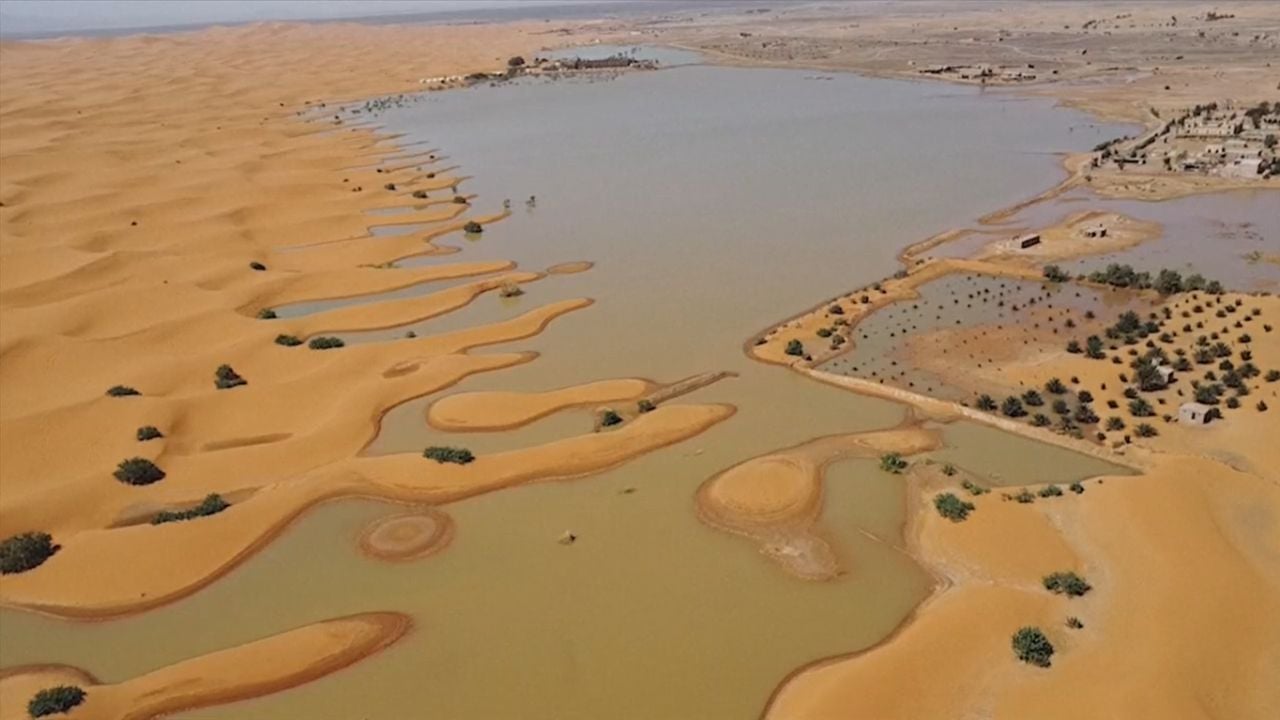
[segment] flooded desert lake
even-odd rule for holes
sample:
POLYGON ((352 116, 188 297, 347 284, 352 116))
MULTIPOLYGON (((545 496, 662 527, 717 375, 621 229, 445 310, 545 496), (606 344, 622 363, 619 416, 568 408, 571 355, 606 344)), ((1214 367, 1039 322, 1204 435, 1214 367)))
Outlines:
MULTIPOLYGON (((479 214, 498 212, 510 197, 514 214, 471 240, 456 233, 440 240, 461 253, 404 261, 403 265, 511 259, 524 271, 580 259, 597 263, 591 271, 530 282, 519 299, 486 294, 457 312, 391 331, 342 334, 350 342, 391 342, 411 329, 421 335, 507 318, 553 300, 590 296, 596 305, 559 319, 540 336, 501 347, 542 353, 532 364, 469 378, 450 390, 544 390, 606 378, 636 376, 667 382, 708 370, 740 373, 690 397, 737 405, 738 415, 700 436, 593 477, 501 491, 444 507, 458 528, 446 551, 413 564, 386 563, 361 557, 354 540, 368 520, 403 509, 370 501, 338 501, 315 509, 242 567, 186 600, 135 618, 81 625, 5 611, 0 629, 0 665, 55 661, 78 665, 109 682, 316 620, 367 610, 398 610, 415 617, 416 630, 393 648, 334 676, 268 698, 182 715, 188 718, 699 718, 755 718, 776 685, 800 664, 872 646, 894 629, 929 591, 930 579, 899 549, 904 500, 900 478, 879 472, 873 461, 843 461, 828 469, 824 520, 852 572, 827 584, 793 580, 760 556, 751 542, 705 528, 694 515, 693 492, 703 480, 740 461, 820 435, 888 427, 902 419, 900 406, 830 388, 746 359, 741 343, 759 329, 828 298, 893 273, 901 247, 1047 188, 1062 176, 1054 152, 1086 149, 1126 131, 1046 103, 972 89, 836 75, 822 81, 803 71, 731 69, 693 65, 597 81, 528 82, 435 94, 376 118, 405 141, 438 148, 458 170, 479 214), (568 528, 582 539, 568 548, 555 541, 568 528)), ((1063 482, 1117 469, 1096 460, 973 425, 946 427, 947 448, 934 455, 1002 483, 1063 482)), ((420 452, 426 444, 461 444, 481 453, 531 445, 592 430, 590 413, 569 410, 511 432, 454 434, 429 429, 423 414, 436 395, 391 410, 366 453, 420 452)), ((370 300, 361 298, 288 307, 289 315, 370 300)), ((394 292, 400 298, 460 284, 451 280, 394 292)))

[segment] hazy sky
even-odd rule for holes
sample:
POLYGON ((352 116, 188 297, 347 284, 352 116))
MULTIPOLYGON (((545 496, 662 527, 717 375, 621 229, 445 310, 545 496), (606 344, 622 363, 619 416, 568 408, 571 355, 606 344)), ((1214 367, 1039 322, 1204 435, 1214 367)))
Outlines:
POLYGON ((583 0, 0 0, 0 32, 7 34, 30 32, 124 28, 218 22, 233 22, 263 20, 324 19, 397 13, 470 10, 530 5, 556 5, 571 4, 583 0))

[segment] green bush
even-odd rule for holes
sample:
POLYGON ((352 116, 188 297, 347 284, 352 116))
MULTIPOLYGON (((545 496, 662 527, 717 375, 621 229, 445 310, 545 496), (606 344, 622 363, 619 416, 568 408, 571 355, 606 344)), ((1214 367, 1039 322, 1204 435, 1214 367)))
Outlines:
POLYGON ((313 350, 324 350, 328 349, 341 348, 345 346, 345 342, 340 338, 329 336, 319 336, 311 339, 308 343, 308 347, 313 350))
POLYGON ((141 442, 165 437, 155 426, 145 426, 139 427, 136 432, 136 439, 141 442))
POLYGON ((1056 572, 1043 578, 1042 581, 1045 588, 1055 594, 1064 594, 1070 597, 1079 597, 1090 591, 1091 587, 1084 579, 1072 572, 1056 572))
POLYGON ((275 311, 269 308, 263 308, 258 311, 257 318, 266 320, 275 319, 278 317, 275 311))
POLYGON ((1084 493, 1085 489, 1081 482, 1076 481, 1070 484, 1068 489, 1072 492, 1076 494, 1080 494, 1084 493))
POLYGON ((978 409, 988 412, 994 412, 998 407, 996 402, 989 394, 982 394, 977 399, 975 404, 978 409))
POLYGON ((464 232, 468 234, 477 234, 482 233, 484 229, 482 225, 474 221, 469 221, 464 226, 464 232))
POLYGON ((600 423, 602 427, 608 427, 620 424, 623 422, 623 418, 616 412, 610 409, 606 409, 601 416, 600 423))
POLYGON ((785 349, 785 354, 793 356, 803 356, 805 353, 803 345, 801 341, 797 339, 791 339, 788 343, 785 349))
POLYGON ((58 686, 40 690, 29 702, 27 706, 28 713, 32 718, 36 718, 56 714, 66 713, 83 702, 87 693, 82 689, 74 686, 58 686))
POLYGON ((1156 436, 1159 434, 1157 429, 1153 426, 1147 423, 1140 423, 1135 428, 1135 433, 1140 437, 1147 438, 1156 436))
POLYGON ((825 328, 819 328, 816 332, 817 336, 821 338, 826 338, 830 337, 834 332, 829 328, 823 327, 825 328))
POLYGON ((1001 410, 1004 415, 1013 418, 1025 416, 1027 414, 1020 400, 1016 397, 1010 396, 1005 399, 1002 405, 1001 410))
POLYGON ((1044 266, 1043 273, 1044 277, 1051 282, 1055 282, 1060 283, 1069 281, 1072 277, 1069 273, 1063 270, 1057 265, 1052 264, 1044 266))
POLYGON ((1041 413, 1036 413, 1031 422, 1032 425, 1038 427, 1046 427, 1050 425, 1051 421, 1049 417, 1041 413))
POLYGON ((157 525, 177 521, 183 521, 216 514, 231 506, 219 495, 214 493, 206 496, 200 504, 183 511, 161 511, 152 518, 151 525, 157 525))
POLYGON ((451 463, 463 465, 470 463, 474 460, 474 456, 472 452, 466 449, 446 446, 430 446, 424 452, 424 457, 437 461, 439 463, 451 463))
POLYGON ((215 374, 215 387, 218 389, 228 389, 243 385, 247 385, 247 381, 232 369, 229 365, 223 364, 216 369, 215 374))
POLYGON ((889 453, 881 456, 880 461, 880 468, 885 471, 896 474, 900 473, 908 467, 910 464, 897 453, 889 453))
POLYGON ((1033 503, 1036 496, 1027 489, 1023 489, 1018 493, 1016 495, 1012 496, 1015 501, 1021 504, 1028 504, 1033 503))
POLYGON ((1106 429, 1109 431, 1116 431, 1123 430, 1125 426, 1124 420, 1116 416, 1110 416, 1106 422, 1106 429))
POLYGON ((1022 627, 1012 636, 1012 647, 1018 659, 1030 664, 1040 667, 1051 667, 1051 657, 1054 653, 1054 648, 1042 631, 1033 627, 1022 627))
POLYGON ((1058 497, 1063 495, 1063 491, 1057 486, 1053 484, 1050 484, 1039 490, 1038 495, 1043 498, 1052 497, 1058 497))
POLYGON ((117 385, 110 388, 106 391, 107 396, 115 397, 136 396, 142 394, 132 387, 121 385, 117 385))
POLYGON ((1131 414, 1137 417, 1150 417, 1155 415, 1154 409, 1145 399, 1139 398, 1132 399, 1128 406, 1131 414))
POLYGON ((293 335, 281 334, 276 336, 274 342, 279 345, 290 347, 301 345, 304 342, 299 338, 293 335))
POLYGON ((10 574, 23 572, 36 568, 58 551, 59 547, 53 543, 52 538, 47 532, 27 532, 12 536, 0 542, 0 574, 10 574))
POLYGON ((966 490, 972 495, 977 496, 991 492, 988 488, 976 484, 969 480, 964 480, 961 485, 966 490))
POLYGON ((941 470, 943 474, 949 477, 956 475, 958 471, 956 467, 953 464, 947 463, 943 465, 941 470))
POLYGON ((116 479, 124 483, 137 486, 145 486, 163 479, 167 474, 147 458, 135 457, 121 461, 113 474, 116 479))
POLYGON ((974 505, 961 499, 952 493, 940 493, 934 497, 934 506, 941 516, 955 522, 960 522, 966 519, 969 513, 975 509, 974 505))
POLYGON ((1066 393, 1067 389, 1063 383, 1059 378, 1054 377, 1045 383, 1045 390, 1051 394, 1060 395, 1066 393))
POLYGON ((1027 406, 1036 407, 1042 406, 1044 403, 1043 397, 1036 390, 1032 389, 1025 392, 1022 396, 1022 400, 1027 406))

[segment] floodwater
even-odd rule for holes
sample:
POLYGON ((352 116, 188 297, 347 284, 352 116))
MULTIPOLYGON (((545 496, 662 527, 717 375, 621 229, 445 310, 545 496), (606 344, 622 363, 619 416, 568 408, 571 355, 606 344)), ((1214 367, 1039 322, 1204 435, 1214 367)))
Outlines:
MULTIPOLYGON (((590 296, 596 304, 556 320, 542 335, 499 348, 542 353, 532 364, 466 379, 452 390, 543 390, 605 378, 638 376, 666 382, 713 369, 740 373, 679 401, 733 402, 739 414, 698 437, 589 478, 510 489, 449 505, 458 536, 447 551, 413 564, 385 563, 360 557, 353 540, 366 521, 395 510, 364 500, 318 507, 243 566, 186 600, 135 618, 81 625, 9 612, 0 615, 0 665, 48 661, 76 664, 109 681, 323 618, 368 610, 397 610, 413 614, 417 629, 390 650, 328 678, 263 699, 186 714, 187 718, 548 718, 754 718, 785 674, 810 661, 868 647, 887 636, 929 592, 929 578, 899 549, 904 502, 900 478, 879 472, 872 461, 845 461, 829 468, 823 524, 851 572, 830 583, 796 581, 762 558, 751 542, 704 527, 694 516, 693 494, 700 482, 739 461, 821 435, 884 428, 902 420, 901 407, 837 390, 747 359, 740 346, 751 334, 794 312, 893 273, 899 248, 1050 186, 1061 177, 1053 152, 1085 149, 1126 129, 1097 125, 1079 113, 983 90, 836 75, 819 83, 803 72, 691 66, 622 75, 609 82, 523 82, 430 95, 377 116, 389 130, 443 149, 462 169, 478 215, 499 211, 508 197, 515 213, 477 237, 445 236, 460 254, 407 260, 403 265, 510 258, 529 271, 572 260, 594 260, 594 270, 527 283, 521 298, 482 295, 465 309, 391 332, 341 334, 350 342, 391 342, 411 329, 420 335, 505 318, 553 300, 590 296), (565 529, 580 536, 572 547, 555 542, 565 529)), ((1064 482, 1116 469, 1090 458, 958 424, 937 456, 1003 482, 1064 482)), ((588 412, 564 412, 512 432, 453 434, 431 430, 422 418, 431 397, 391 410, 366 453, 416 452, 445 441, 483 452, 526 446, 591 430, 588 412)), ((315 312, 364 299, 286 308, 286 314, 315 312)), ((444 284, 427 283, 383 297, 434 291, 444 284)))
MULTIPOLYGON (((965 273, 946 276, 919 287, 919 298, 897 302, 870 315, 853 329, 854 349, 822 364, 821 369, 830 372, 875 380, 888 385, 957 401, 972 400, 972 389, 949 386, 942 378, 911 363, 908 342, 923 334, 951 329, 1020 327, 1024 338, 1038 342, 1059 338, 1063 347, 1071 339, 1082 340, 1083 332, 1067 327, 1067 320, 1082 322, 1088 311, 1109 322, 1127 309, 1136 311, 1145 318, 1158 303, 1123 291, 1070 286, 965 273)), ((949 350, 973 361, 978 369, 997 361, 984 355, 978 346, 967 346, 967 342, 949 350)), ((1011 386, 982 388, 997 397, 1021 389, 1011 386)))

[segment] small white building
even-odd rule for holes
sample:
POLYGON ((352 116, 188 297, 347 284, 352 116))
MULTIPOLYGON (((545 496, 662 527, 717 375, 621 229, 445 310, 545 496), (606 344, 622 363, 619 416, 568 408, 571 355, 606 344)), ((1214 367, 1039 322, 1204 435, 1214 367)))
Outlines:
POLYGON ((1179 422, 1184 424, 1193 425, 1206 425, 1210 421, 1211 413, 1214 409, 1212 406, 1193 402, 1189 402, 1181 405, 1179 409, 1179 422))

